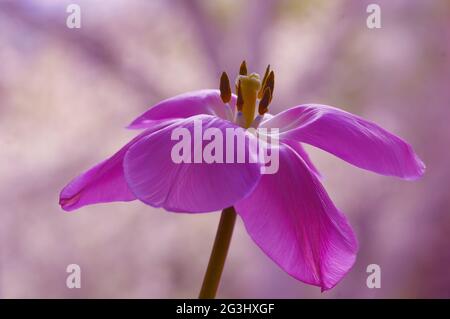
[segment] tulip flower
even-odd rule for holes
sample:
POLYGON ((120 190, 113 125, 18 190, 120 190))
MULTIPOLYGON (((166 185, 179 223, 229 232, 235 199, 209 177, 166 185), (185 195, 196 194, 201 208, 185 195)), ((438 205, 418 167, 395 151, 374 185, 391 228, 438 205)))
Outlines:
MULTIPOLYGON (((268 113, 274 92, 275 77, 269 66, 262 78, 256 73, 249 74, 244 60, 235 84, 237 95, 232 94, 228 75, 223 73, 220 82, 220 90, 201 90, 180 95, 160 102, 133 121, 128 128, 143 131, 111 157, 88 170, 70 182, 60 193, 60 206, 68 212, 86 205, 109 202, 138 200, 153 207, 160 207, 172 212, 200 213, 223 210, 212 252, 201 291, 200 298, 211 298, 215 296, 230 242, 236 215, 240 216, 250 237, 276 264, 293 277, 305 283, 321 287, 322 291, 333 288, 351 268, 355 261, 358 248, 357 240, 347 219, 333 203, 320 181, 320 176, 301 144, 306 143, 328 152, 355 166, 380 174, 410 180, 420 177, 424 172, 425 166, 408 143, 374 123, 334 107, 316 104, 306 104, 293 107, 273 116, 268 113), (241 128, 276 129, 279 142, 275 149, 279 154, 279 168, 274 174, 263 174, 261 168, 264 164, 262 160, 232 163, 174 162, 171 155, 176 143, 171 132, 180 128, 195 135, 195 121, 200 122, 203 129, 213 128, 217 132, 241 128)), ((260 135, 241 130, 240 136, 245 142, 246 156, 256 156, 249 145, 259 139, 260 135)))

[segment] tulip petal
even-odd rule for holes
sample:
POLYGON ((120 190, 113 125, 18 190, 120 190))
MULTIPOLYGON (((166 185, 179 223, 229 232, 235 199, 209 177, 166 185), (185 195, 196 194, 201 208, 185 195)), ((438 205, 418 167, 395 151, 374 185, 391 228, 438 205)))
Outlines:
POLYGON ((253 193, 235 205, 236 210, 243 220, 248 233, 260 248, 276 263, 291 276, 306 283, 319 286, 324 290, 334 287, 350 269, 354 263, 358 246, 353 232, 346 219, 334 205, 316 176, 310 170, 304 161, 293 149, 286 145, 280 145, 279 171, 272 175, 263 175, 257 187, 253 193))
POLYGON ((132 129, 137 129, 146 128, 152 125, 155 120, 170 119, 182 119, 201 114, 213 115, 225 119, 232 120, 234 115, 232 111, 236 102, 236 96, 232 94, 232 98, 228 105, 223 103, 221 99, 219 90, 208 89, 206 90, 202 90, 190 92, 183 94, 164 100, 152 107, 134 120, 127 128, 132 129))
MULTIPOLYGON (((208 128, 213 128, 225 137, 228 129, 238 129, 238 135, 245 140, 244 150, 248 159, 250 155, 254 160, 257 154, 252 154, 249 145, 250 140, 254 141, 254 136, 230 122, 219 118, 207 115, 199 115, 184 120, 180 120, 175 124, 146 137, 131 147, 125 156, 124 166, 125 178, 136 197, 145 203, 155 207, 162 207, 169 211, 182 212, 208 212, 223 209, 232 205, 249 194, 256 186, 260 178, 260 164, 255 159, 253 164, 249 159, 241 163, 226 163, 225 153, 229 150, 223 151, 220 162, 205 163, 202 157, 201 162, 193 163, 195 150, 202 150, 208 143, 200 141, 201 144, 197 145, 193 142, 188 142, 191 147, 189 159, 192 163, 182 162, 176 162, 173 158, 172 151, 177 144, 181 143, 184 139, 171 138, 176 129, 186 131, 193 141, 195 134, 201 130, 204 134, 208 128)), ((226 138, 220 145, 222 148, 226 138)))
POLYGON ((322 175, 313 163, 308 154, 300 142, 289 140, 283 140, 283 143, 291 147, 305 162, 310 170, 314 173, 315 173, 318 178, 322 178, 322 175))
POLYGON ((325 105, 309 104, 295 107, 281 113, 261 125, 265 127, 280 128, 280 140, 289 139, 310 144, 331 153, 344 160, 354 165, 380 174, 408 179, 415 179, 423 175, 426 166, 415 153, 410 145, 400 138, 371 122, 350 113, 325 105))
POLYGON ((110 158, 94 166, 74 179, 61 191, 59 202, 62 208, 67 211, 71 211, 90 204, 118 201, 131 201, 137 199, 129 189, 124 177, 123 170, 123 159, 127 150, 139 140, 157 130, 170 125, 174 121, 156 121, 151 129, 146 130, 123 147, 110 158))

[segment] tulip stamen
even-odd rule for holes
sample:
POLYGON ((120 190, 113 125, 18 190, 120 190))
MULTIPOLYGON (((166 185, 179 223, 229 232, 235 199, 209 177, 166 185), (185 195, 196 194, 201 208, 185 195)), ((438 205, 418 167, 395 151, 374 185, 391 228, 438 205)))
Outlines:
POLYGON ((238 111, 241 112, 242 112, 244 104, 243 96, 242 94, 241 83, 242 82, 238 81, 237 88, 237 99, 236 106, 238 111))
POLYGON ((262 98, 259 103, 259 106, 258 111, 259 115, 263 115, 264 114, 268 111, 268 107, 270 103, 271 97, 271 92, 269 87, 266 87, 262 98))
POLYGON ((270 89, 271 95, 269 103, 270 102, 271 102, 273 96, 274 88, 274 81, 275 83, 274 76, 274 72, 272 71, 270 71, 270 73, 265 84, 265 87, 268 87, 270 89))
POLYGON ((223 72, 220 79, 220 94, 221 98, 224 103, 228 103, 231 99, 232 94, 231 92, 231 88, 229 78, 226 72, 223 72))
POLYGON ((259 74, 255 73, 248 74, 247 64, 245 60, 241 64, 239 70, 239 74, 235 82, 236 96, 237 94, 236 105, 236 112, 231 111, 229 103, 232 98, 231 88, 229 78, 227 72, 222 72, 220 80, 220 97, 228 109, 227 118, 234 118, 235 123, 244 128, 248 128, 255 124, 255 118, 262 118, 268 111, 269 104, 272 102, 275 81, 274 76, 274 72, 270 68, 270 63, 265 70, 264 76, 261 80, 259 74), (256 110, 257 102, 259 108, 256 110))
POLYGON ((244 59, 240 66, 239 75, 244 75, 246 76, 248 74, 246 62, 244 59))
POLYGON ((270 64, 269 64, 266 69, 261 84, 261 88, 259 92, 258 93, 258 98, 261 99, 262 99, 266 85, 268 76, 269 76, 270 68, 270 64))

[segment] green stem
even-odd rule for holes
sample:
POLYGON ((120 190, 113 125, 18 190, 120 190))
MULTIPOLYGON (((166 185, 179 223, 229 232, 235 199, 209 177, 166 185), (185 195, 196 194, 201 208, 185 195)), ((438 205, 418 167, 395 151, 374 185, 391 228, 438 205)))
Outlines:
POLYGON ((213 247, 199 296, 200 299, 210 299, 215 298, 227 255, 236 219, 236 212, 233 206, 223 210, 221 216, 213 247))

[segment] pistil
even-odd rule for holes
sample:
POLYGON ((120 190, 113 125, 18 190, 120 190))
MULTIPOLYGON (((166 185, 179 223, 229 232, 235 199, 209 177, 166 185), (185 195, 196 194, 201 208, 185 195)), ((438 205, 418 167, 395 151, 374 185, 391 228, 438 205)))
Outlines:
POLYGON ((255 115, 255 112, 258 92, 261 86, 260 78, 258 74, 254 73, 248 75, 240 75, 238 78, 238 91, 240 87, 243 103, 242 112, 244 120, 244 127, 246 128, 250 127, 255 115))

